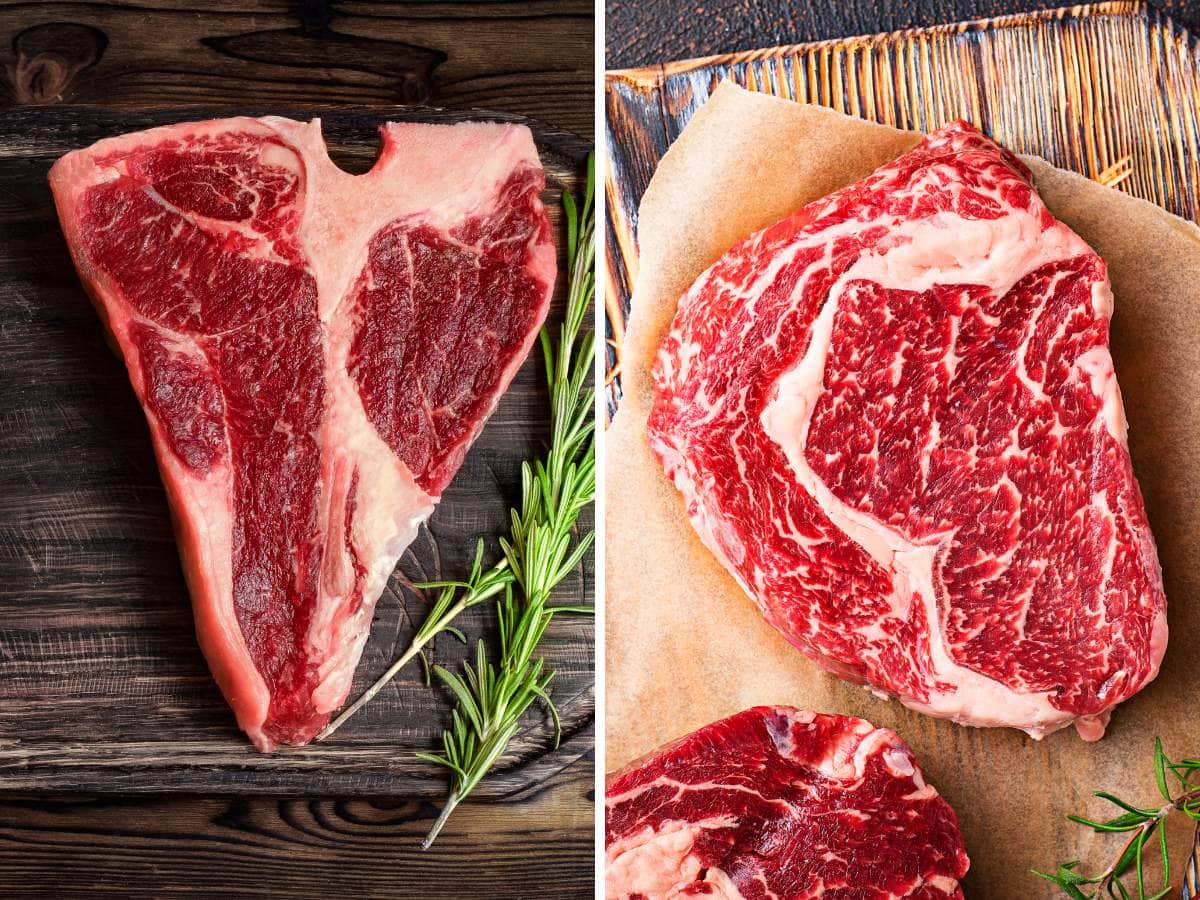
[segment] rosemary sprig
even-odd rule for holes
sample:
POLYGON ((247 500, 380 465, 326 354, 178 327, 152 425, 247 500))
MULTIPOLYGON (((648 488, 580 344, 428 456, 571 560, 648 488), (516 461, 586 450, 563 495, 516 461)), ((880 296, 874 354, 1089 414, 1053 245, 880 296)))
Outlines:
POLYGON ((370 700, 419 654, 424 662, 423 648, 441 632, 450 632, 465 642, 465 637, 451 624, 460 613, 498 594, 513 580, 505 558, 486 571, 482 569, 484 542, 481 538, 477 544, 473 566, 467 582, 446 581, 428 582, 414 585, 421 590, 440 590, 425 619, 405 651, 364 693, 348 706, 315 737, 315 741, 324 741, 370 700))
POLYGON ((560 734, 558 715, 547 690, 553 674, 533 654, 555 613, 593 611, 590 607, 547 605, 552 591, 578 565, 594 540, 591 531, 570 546, 578 516, 595 497, 594 392, 591 386, 594 335, 582 326, 595 297, 594 242, 595 227, 594 160, 589 156, 586 189, 582 209, 566 191, 561 197, 567 219, 568 309, 555 341, 549 326, 541 331, 540 341, 550 393, 552 433, 546 459, 523 463, 521 511, 511 510, 511 533, 500 541, 504 556, 490 568, 483 569, 484 541, 480 539, 467 581, 427 582, 416 587, 439 590, 426 618, 407 649, 385 673, 315 738, 324 741, 369 701, 410 662, 442 631, 462 636, 452 623, 462 612, 499 595, 500 663, 492 666, 481 641, 476 649, 475 665, 465 664, 463 678, 439 666, 436 673, 457 698, 450 729, 443 734, 444 755, 421 753, 420 757, 451 769, 451 788, 444 808, 423 846, 430 846, 450 814, 488 772, 518 731, 520 717, 536 699, 545 702, 554 721, 556 745, 560 734))
POLYGON ((1139 808, 1105 791, 1098 791, 1093 795, 1116 805, 1122 812, 1111 819, 1096 821, 1072 814, 1068 819, 1100 833, 1128 833, 1129 837, 1113 863, 1100 874, 1088 876, 1079 871, 1080 860, 1061 863, 1053 874, 1034 870, 1033 874, 1054 883, 1072 900, 1109 897, 1115 900, 1159 900, 1171 894, 1171 869, 1167 843, 1165 821, 1171 813, 1180 812, 1196 823, 1200 823, 1200 760, 1188 758, 1175 763, 1165 756, 1160 738, 1156 738, 1153 761, 1157 786, 1164 803, 1154 808, 1139 808), (1162 872, 1162 887, 1155 893, 1147 893, 1148 874, 1145 870, 1144 857, 1156 833, 1162 872), (1136 874, 1136 893, 1124 883, 1124 875, 1136 874))
MULTIPOLYGON (((422 846, 429 848, 456 807, 490 771, 518 731, 521 717, 536 700, 544 703, 554 722, 556 747, 561 735, 559 717, 548 692, 553 673, 546 668, 544 659, 535 656, 539 642, 556 613, 591 612, 591 608, 548 604, 555 587, 577 567, 593 542, 591 531, 571 545, 578 517, 595 498, 593 353, 594 334, 582 326, 594 299, 594 164, 589 156, 586 192, 581 210, 568 192, 562 195, 568 230, 567 251, 570 280, 566 315, 555 341, 547 328, 540 335, 551 403, 551 439, 545 459, 523 463, 521 510, 511 510, 511 533, 500 541, 509 578, 497 606, 499 629, 499 659, 492 664, 483 641, 477 643, 474 664, 464 663, 462 676, 439 666, 434 671, 456 698, 451 727, 443 733, 443 753, 420 753, 421 758, 450 769, 450 789, 444 806, 422 846)), ((464 598, 478 592, 482 586, 473 579, 461 588, 464 598)))

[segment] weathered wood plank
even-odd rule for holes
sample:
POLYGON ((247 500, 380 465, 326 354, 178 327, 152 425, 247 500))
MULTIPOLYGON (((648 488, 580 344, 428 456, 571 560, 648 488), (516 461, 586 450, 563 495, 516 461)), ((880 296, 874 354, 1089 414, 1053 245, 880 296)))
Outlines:
MULTIPOLYGON (((0 790, 166 791, 436 796, 445 788, 441 772, 413 758, 413 751, 432 748, 447 718, 446 694, 423 684, 420 667, 414 665, 327 744, 265 756, 254 751, 239 732, 196 647, 188 599, 145 423, 121 364, 106 345, 99 320, 77 281, 55 218, 45 173, 58 154, 116 132, 231 111, 213 108, 131 113, 60 107, 26 108, 0 112, 0 425, 0 780, 0 790)), ((466 572, 477 535, 500 535, 507 527, 507 508, 519 498, 519 462, 542 449, 548 426, 541 362, 535 357, 523 368, 382 597, 355 682, 354 695, 388 667, 422 618, 424 601, 408 584, 466 572)), ((544 642, 564 727, 564 743, 552 751, 550 725, 535 718, 479 792, 484 796, 506 796, 564 767, 592 747, 593 624, 589 616, 557 618, 544 642)), ((377 152, 377 125, 389 117, 456 122, 470 113, 404 109, 389 113, 322 109, 289 113, 300 118, 321 115, 335 161, 353 171, 368 169, 377 152)), ((579 138, 534 125, 550 184, 544 198, 559 228, 558 190, 577 187, 586 145, 579 138)), ((592 564, 562 587, 562 596, 589 602, 592 595, 592 564)), ((466 649, 447 636, 433 648, 433 660, 455 666, 466 649)), ((464 629, 472 641, 490 626, 490 611, 482 608, 464 614, 464 629)), ((561 311, 564 285, 560 279, 554 310, 561 311)), ((239 107, 239 115, 280 111, 239 107)))
POLYGON ((204 890, 218 897, 268 896, 309 900, 318 892, 347 897, 419 897, 428 900, 503 900, 532 897, 587 898, 593 896, 591 819, 593 795, 591 765, 581 762, 502 804, 466 804, 457 811, 453 823, 428 853, 416 848, 438 812, 433 804, 421 801, 146 797, 133 800, 126 798, 5 796, 0 801, 0 894, 6 897, 172 896, 204 890))
POLYGON ((593 5, 585 0, 530 3, 481 2, 419 3, 246 2, 220 5, 192 2, 83 3, 39 0, 0 6, 0 33, 10 37, 0 44, 0 104, 78 103, 137 106, 209 103, 228 106, 269 103, 275 106, 322 103, 359 106, 425 103, 456 107, 496 108, 552 123, 587 137, 593 128, 593 5))

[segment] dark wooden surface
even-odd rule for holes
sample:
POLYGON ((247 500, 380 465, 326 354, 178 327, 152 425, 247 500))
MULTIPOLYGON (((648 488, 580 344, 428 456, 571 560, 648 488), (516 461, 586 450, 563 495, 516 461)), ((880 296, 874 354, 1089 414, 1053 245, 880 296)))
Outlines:
POLYGON ((136 898, 174 896, 204 892, 213 897, 285 897, 299 900, 379 897, 421 900, 509 900, 591 897, 593 779, 587 767, 575 766, 505 803, 475 803, 462 806, 431 852, 414 851, 436 810, 429 803, 398 800, 337 800, 312 798, 274 801, 227 798, 156 797, 134 800, 117 797, 0 798, 0 887, 5 897, 28 897, 43 900, 84 896, 136 898))
MULTIPOLYGON (((606 0, 605 40, 607 69, 640 67, 674 60, 885 32, 1067 6, 1066 0, 919 0, 820 2, 797 0, 662 0, 650 3, 639 0, 606 0)), ((1150 0, 1149 7, 1169 14, 1194 32, 1200 24, 1200 0, 1150 0)))
MULTIPOLYGON (((548 752, 549 728, 536 717, 479 796, 460 811, 430 854, 416 851, 444 784, 436 771, 414 762, 411 751, 431 746, 444 719, 446 696, 423 686, 414 667, 325 746, 263 758, 240 735, 195 646, 187 599, 145 426, 119 361, 110 352, 66 256, 43 176, 55 155, 115 131, 215 113, 321 114, 336 162, 355 172, 368 168, 377 148, 373 123, 384 119, 473 117, 472 107, 537 118, 533 124, 555 188, 574 183, 593 125, 590 3, 229 3, 210 13, 206 4, 1 3, 0 140, 0 895, 45 897, 82 893, 157 896, 199 889, 232 896, 254 892, 309 897, 318 890, 370 896, 494 897, 591 895, 593 623, 586 617, 555 623, 546 650, 560 676, 555 695, 566 714, 563 746, 548 752), (395 106, 423 102, 459 109, 458 114, 395 106)), ((501 533, 507 505, 516 498, 518 460, 541 447, 546 422, 540 378, 532 364, 522 371, 382 599, 354 691, 380 673, 410 634, 423 603, 404 582, 462 570, 476 533, 501 533)), ((450 637, 437 644, 437 661, 454 664, 463 649, 450 637)), ((564 589, 566 597, 590 597, 591 569, 564 589)), ((489 618, 482 609, 464 622, 469 635, 483 634, 489 618)))
POLYGON ((593 4, 588 0, 540 0, 536 2, 334 2, 330 0, 231 0, 215 4, 204 0, 143 0, 133 3, 38 1, 0 3, 0 62, 5 72, 3 98, 9 104, 64 102, 123 106, 337 104, 357 106, 425 102, 451 107, 496 109, 528 116, 587 137, 593 133, 593 4))

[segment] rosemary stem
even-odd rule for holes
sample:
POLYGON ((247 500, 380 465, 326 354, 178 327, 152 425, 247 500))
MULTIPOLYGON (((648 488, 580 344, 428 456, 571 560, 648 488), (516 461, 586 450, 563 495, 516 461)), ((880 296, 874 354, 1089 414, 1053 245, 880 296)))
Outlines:
POLYGON ((442 829, 459 802, 459 796, 457 791, 451 790, 447 797, 445 805, 422 843, 422 850, 428 850, 432 845, 440 833, 442 829))
MULTIPOLYGON (((565 319, 556 330, 544 326, 539 336, 550 397, 551 436, 544 456, 522 463, 522 499, 510 512, 511 530, 500 542, 509 570, 496 606, 500 633, 500 659, 490 661, 483 641, 478 642, 475 663, 464 662, 461 676, 439 666, 434 671, 455 696, 451 727, 443 731, 443 754, 421 752, 420 758, 450 769, 448 801, 422 845, 428 849, 459 802, 489 773, 519 730, 521 717, 537 701, 545 705, 554 724, 556 746, 561 734, 561 723, 548 689, 554 674, 535 652, 554 614, 572 608, 547 609, 546 602, 556 585, 579 564, 594 538, 591 532, 571 543, 580 513, 595 497, 594 423, 590 420, 595 392, 586 383, 593 363, 593 334, 579 334, 593 301, 594 160, 589 156, 587 186, 581 208, 567 192, 562 199, 567 221, 567 250, 570 272, 565 319)), ((467 586, 476 585, 478 563, 467 586)))
POLYGON ((1160 826, 1165 827, 1164 820, 1173 812, 1182 808, 1187 803, 1200 797, 1200 789, 1195 789, 1185 793, 1174 800, 1163 805, 1152 818, 1147 819, 1132 835, 1123 848, 1117 859, 1100 877, 1099 887, 1106 889, 1120 876, 1116 869, 1121 859, 1133 844, 1139 839, 1142 834, 1160 826))
POLYGON ((448 610, 439 621, 440 629, 431 630, 426 635, 419 632, 403 655, 356 700, 346 708, 315 737, 314 742, 323 741, 336 731, 363 706, 374 698, 382 688, 394 678, 423 648, 433 637, 467 607, 470 595, 466 594, 448 610))
MULTIPOLYGON (((1094 796, 1118 807, 1121 812, 1108 818, 1089 818, 1079 815, 1068 815, 1068 819, 1099 834, 1123 833, 1127 835, 1116 859, 1096 875, 1088 875, 1079 859, 1060 863, 1053 872, 1032 870, 1033 875, 1056 884, 1066 896, 1078 900, 1098 900, 1103 897, 1118 900, 1162 900, 1172 893, 1172 871, 1167 823, 1175 812, 1181 812, 1195 825, 1191 865, 1194 870, 1200 836, 1200 758, 1185 758, 1175 763, 1165 754, 1161 737, 1154 740, 1154 773, 1159 795, 1166 802, 1156 807, 1145 807, 1124 800, 1107 791, 1093 791, 1094 796), (1161 879, 1146 872, 1147 856, 1156 850, 1161 866, 1161 879), (1172 778, 1180 784, 1178 796, 1171 790, 1172 778), (1151 894, 1149 886, 1156 879, 1162 886, 1151 894), (1131 875, 1137 876, 1134 889, 1125 884, 1131 875), (1157 838, 1152 845, 1150 838, 1156 834, 1157 838)), ((1185 885, 1184 896, 1190 896, 1185 885)))
POLYGON ((1169 804, 1154 817, 1144 822, 1138 829, 1134 831, 1114 863, 1104 872, 1099 883, 1099 887, 1106 890, 1119 875, 1116 870, 1120 861, 1134 844, 1140 839, 1142 835, 1155 825, 1159 823, 1165 814, 1164 809, 1168 812, 1174 808, 1173 804, 1169 804))

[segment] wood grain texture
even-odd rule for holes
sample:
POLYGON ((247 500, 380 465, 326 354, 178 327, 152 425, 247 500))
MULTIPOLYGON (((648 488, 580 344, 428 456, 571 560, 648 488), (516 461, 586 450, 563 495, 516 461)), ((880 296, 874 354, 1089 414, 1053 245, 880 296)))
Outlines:
POLYGON ((606 81, 606 295, 610 414, 619 398, 619 345, 637 267, 637 207, 658 161, 720 80, 731 79, 745 87, 906 129, 929 130, 960 116, 971 120, 1009 149, 1043 157, 1058 166, 1095 178, 1127 157, 1133 172, 1118 188, 1190 219, 1200 213, 1200 44, 1171 18, 1133 2, 1111 2, 920 30, 759 50, 608 73, 606 81))
POLYGON ((135 0, 131 3, 34 1, 0 4, 0 85, 0 103, 15 105, 59 103, 119 105, 131 107, 192 105, 310 105, 315 102, 351 106, 429 103, 446 107, 499 109, 544 121, 586 137, 593 132, 593 5, 587 0, 542 0, 538 2, 334 2, 330 0, 253 0, 216 4, 185 0, 135 0))
POLYGON ((0 797, 0 893, 7 898, 162 897, 207 891, 217 897, 311 898, 315 896, 441 900, 505 900, 538 896, 561 898, 592 897, 592 782, 590 766, 575 766, 501 804, 468 804, 458 810, 451 826, 428 853, 415 850, 437 812, 429 802, 373 799, 342 800, 145 797, 0 797))
MULTIPOLYGON (((413 751, 434 748, 448 715, 447 693, 424 685, 419 665, 413 665, 327 743, 265 755, 256 752, 239 731, 196 646, 189 603, 144 417, 75 274, 56 220, 45 173, 57 155, 111 134, 199 116, 228 115, 229 108, 125 113, 60 107, 29 107, 0 114, 0 508, 0 790, 377 795, 436 798, 445 790, 441 771, 414 758, 413 751)), ((549 428, 541 362, 535 354, 521 370, 381 598, 351 696, 355 696, 391 663, 422 619, 425 601, 409 584, 467 572, 476 536, 501 534, 520 491, 520 460, 541 452, 549 428)), ((537 784, 592 749, 593 622, 589 616, 558 616, 544 640, 564 729, 563 744, 552 751, 549 723, 534 719, 477 793, 498 798, 537 784)), ((378 150, 377 125, 384 120, 456 121, 480 115, 433 111, 350 111, 322 109, 290 112, 296 118, 322 117, 333 160, 356 172, 368 169, 378 150)), ((549 183, 544 200, 560 233, 559 190, 578 187, 586 145, 576 137, 534 126, 549 183)), ((562 586, 562 598, 591 602, 591 562, 562 586)), ((436 642, 432 658, 456 667, 467 649, 447 635, 436 642)), ((463 614, 463 627, 472 643, 491 626, 487 606, 463 614)), ((560 278, 552 316, 561 313, 566 283, 560 278)), ((279 110, 239 107, 236 113, 257 115, 279 110)))

